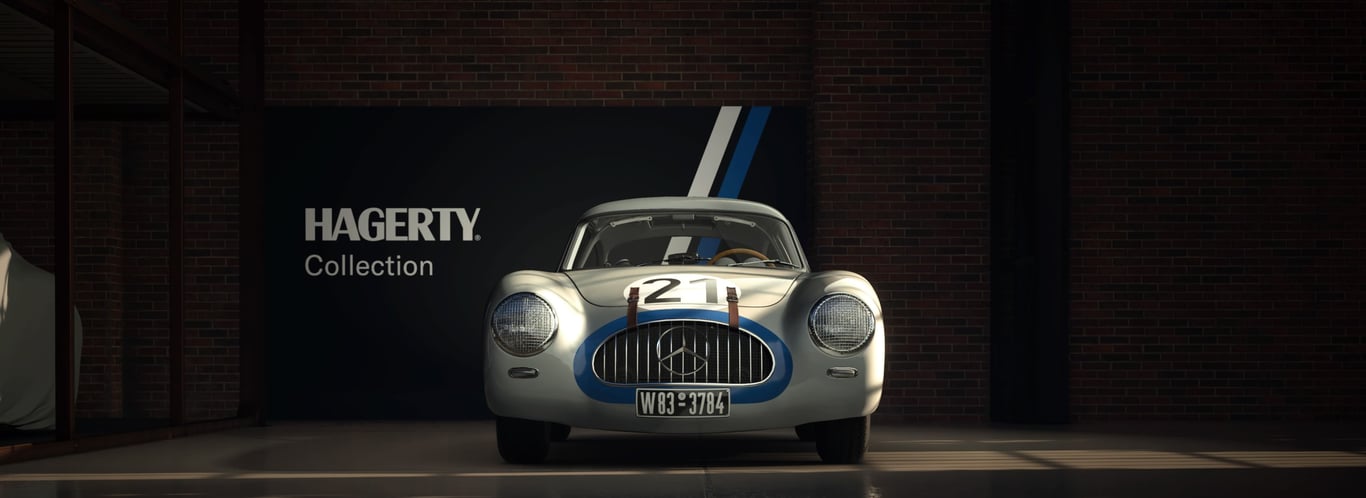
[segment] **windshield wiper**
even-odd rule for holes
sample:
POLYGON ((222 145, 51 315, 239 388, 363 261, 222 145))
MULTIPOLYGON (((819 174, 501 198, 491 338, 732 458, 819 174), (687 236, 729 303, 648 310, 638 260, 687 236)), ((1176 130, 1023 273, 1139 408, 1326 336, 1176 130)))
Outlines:
POLYGON ((633 217, 612 221, 608 224, 610 228, 615 228, 622 225, 640 222, 652 222, 653 218, 652 216, 639 216, 637 217, 633 217))
POLYGON ((737 266, 742 266, 756 264, 773 264, 785 266, 791 268, 800 268, 800 266, 795 264, 778 259, 769 259, 765 260, 752 260, 748 261, 731 263, 727 265, 732 267, 737 266))
POLYGON ((714 222, 725 222, 745 225, 752 228, 756 226, 756 223, 752 221, 739 218, 730 217, 726 216, 713 216, 712 218, 714 222))

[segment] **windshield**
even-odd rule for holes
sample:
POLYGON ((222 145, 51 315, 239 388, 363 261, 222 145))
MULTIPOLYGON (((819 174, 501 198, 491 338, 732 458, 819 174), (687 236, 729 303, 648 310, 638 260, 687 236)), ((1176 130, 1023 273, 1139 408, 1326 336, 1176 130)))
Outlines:
POLYGON ((782 220, 757 214, 728 212, 642 212, 608 214, 589 219, 578 226, 562 267, 567 270, 658 265, 687 265, 710 264, 717 266, 803 268, 804 262, 789 226, 782 220))

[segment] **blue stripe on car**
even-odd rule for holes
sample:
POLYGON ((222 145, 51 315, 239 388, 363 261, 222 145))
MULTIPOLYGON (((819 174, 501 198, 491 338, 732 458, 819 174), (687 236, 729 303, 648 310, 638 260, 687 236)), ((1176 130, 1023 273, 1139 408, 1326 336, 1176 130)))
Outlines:
MULTIPOLYGON (((686 387, 690 384, 671 383, 645 384, 626 386, 605 384, 592 372, 591 357, 599 346, 612 336, 626 328, 626 317, 621 317, 601 327, 589 335, 576 352, 574 360, 574 375, 579 388, 590 398, 607 403, 634 404, 636 387, 686 387)), ((774 370, 768 381, 756 385, 731 387, 731 402, 741 404, 765 402, 775 398, 785 390, 792 378, 792 359, 788 350, 778 336, 758 323, 740 316, 740 328, 753 334, 766 343, 775 356, 774 370)), ((671 309, 641 312, 638 316, 639 323, 667 320, 685 320, 689 319, 725 323, 728 319, 728 314, 720 311, 693 309, 671 309)))

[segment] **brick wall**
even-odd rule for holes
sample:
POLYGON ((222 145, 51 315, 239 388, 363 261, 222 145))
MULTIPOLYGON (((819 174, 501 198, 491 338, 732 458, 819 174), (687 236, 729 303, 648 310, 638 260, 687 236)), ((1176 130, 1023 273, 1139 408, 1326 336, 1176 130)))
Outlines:
MULTIPOLYGON (((231 84, 235 83, 237 72, 238 38, 236 0, 182 0, 182 17, 184 36, 184 55, 200 68, 219 77, 231 84)), ((148 36, 158 41, 167 39, 167 0, 105 0, 118 4, 117 9, 121 16, 135 25, 148 36)))
POLYGON ((1359 418, 1366 410, 1366 328, 1362 321, 1366 277, 1361 260, 1366 253, 1366 98, 1366 4, 1343 2, 1074 2, 1073 79, 1073 283, 1072 408, 1078 419, 1359 418))
POLYGON ((126 376, 129 385, 127 402, 128 416, 144 418, 163 418, 168 416, 169 348, 168 339, 168 245, 166 133, 164 124, 130 123, 125 128, 125 151, 123 163, 126 195, 123 224, 127 266, 125 278, 126 376))
POLYGON ((640 105, 803 104, 810 95, 810 9, 806 2, 743 1, 734 3, 621 1, 569 2, 556 1, 354 2, 279 2, 267 5, 267 101, 273 105, 449 106, 472 105, 640 105))
MULTIPOLYGON (((235 416, 238 401, 237 264, 237 153, 235 124, 191 123, 186 128, 185 164, 184 305, 186 407, 190 421, 235 416)), ((130 388, 128 409, 130 416, 165 417, 167 412, 168 354, 167 205, 168 201, 165 124, 125 124, 125 149, 126 202, 124 221, 127 259, 126 282, 127 372, 130 388)))
MULTIPOLYGON (((186 409, 190 421, 235 416, 238 402, 238 345, 237 128, 235 123, 189 122, 185 130, 184 303, 186 409)), ((138 206, 125 216, 130 264, 128 289, 130 378, 137 381, 137 391, 130 399, 130 413, 164 417, 167 409, 168 353, 167 247, 166 128, 163 123, 129 123, 124 167, 132 171, 127 181, 128 204, 138 206)), ((192 0, 184 2, 185 55, 193 62, 232 86, 237 72, 237 2, 225 0, 192 0)), ((166 2, 162 0, 119 0, 122 15, 156 40, 166 37, 166 2)))
POLYGON ((850 269, 871 279, 883 303, 888 334, 888 381, 879 414, 887 419, 982 420, 986 417, 988 378, 988 236, 986 66, 989 35, 989 1, 946 1, 942 2, 820 2, 816 19, 814 112, 816 251, 814 259, 820 267, 850 269))
POLYGON ((187 418, 193 421, 235 416, 239 404, 238 293, 238 161, 237 126, 214 123, 192 123, 186 130, 185 162, 189 167, 185 175, 185 265, 184 300, 186 369, 185 373, 187 418))
POLYGON ((113 416, 121 412, 123 316, 123 273, 121 220, 122 194, 119 161, 121 150, 121 129, 108 123, 82 123, 76 130, 73 158, 74 174, 79 179, 74 186, 74 213, 75 271, 78 276, 72 299, 80 311, 82 326, 81 365, 76 410, 88 416, 113 416))

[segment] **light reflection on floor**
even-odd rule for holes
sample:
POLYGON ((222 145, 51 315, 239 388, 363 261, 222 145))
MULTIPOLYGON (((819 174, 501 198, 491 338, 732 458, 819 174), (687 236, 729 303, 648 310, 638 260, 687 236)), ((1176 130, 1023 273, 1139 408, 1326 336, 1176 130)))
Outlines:
POLYGON ((1357 428, 1324 434, 1292 434, 1264 429, 1225 431, 1221 436, 1199 427, 1177 434, 1167 428, 1131 427, 1111 432, 1064 428, 921 427, 911 426, 875 427, 872 449, 862 465, 821 465, 812 444, 799 442, 789 430, 699 437, 663 437, 577 430, 568 442, 555 445, 550 463, 533 466, 508 465, 498 461, 490 430, 479 422, 455 423, 319 423, 245 429, 143 445, 0 466, 0 498, 25 498, 162 496, 259 498, 317 496, 434 498, 438 496, 480 498, 501 496, 561 498, 642 497, 694 498, 945 496, 953 498, 998 498, 1020 496, 1135 498, 1225 496, 1256 498, 1355 496, 1366 484, 1366 457, 1357 428))
POLYGON ((732 467, 723 466, 648 470, 583 470, 541 471, 530 468, 518 471, 433 473, 429 472, 319 472, 183 473, 44 473, 0 475, 0 482, 196 480, 387 479, 522 477, 621 476, 787 473, 867 472, 940 472, 963 471, 1072 470, 1168 470, 1278 468, 1284 469, 1366 467, 1366 454, 1343 451, 1224 451, 1187 453, 1164 451, 1121 450, 1023 450, 1019 451, 891 451, 871 452, 863 465, 828 466, 824 465, 767 465, 732 467))

